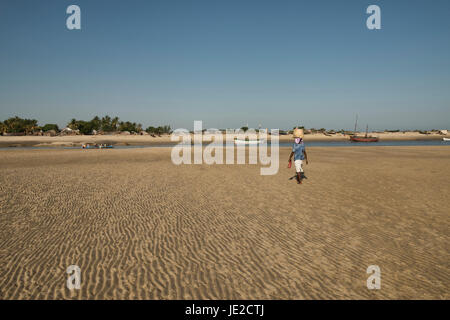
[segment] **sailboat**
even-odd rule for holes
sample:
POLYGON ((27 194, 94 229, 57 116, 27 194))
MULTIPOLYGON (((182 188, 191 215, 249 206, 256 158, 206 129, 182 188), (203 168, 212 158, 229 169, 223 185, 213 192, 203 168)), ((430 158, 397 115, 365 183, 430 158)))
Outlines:
MULTIPOLYGON (((354 135, 350 136, 350 141, 355 142, 378 142, 379 140, 379 138, 377 137, 373 137, 368 135, 368 124, 366 127, 366 132, 365 136, 360 136, 354 135)), ((355 132, 354 130, 355 134, 357 129, 357 124, 358 116, 356 116, 355 127, 355 132)))
POLYGON ((351 136, 350 139, 353 142, 378 142, 379 140, 379 138, 377 137, 373 137, 365 135, 366 136, 351 136))

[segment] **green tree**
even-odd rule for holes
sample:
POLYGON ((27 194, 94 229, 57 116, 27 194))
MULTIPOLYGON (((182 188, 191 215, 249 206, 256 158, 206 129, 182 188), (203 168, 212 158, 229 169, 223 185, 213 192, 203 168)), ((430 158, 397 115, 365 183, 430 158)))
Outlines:
POLYGON ((119 125, 119 131, 126 131, 133 132, 137 132, 138 126, 135 122, 132 123, 128 121, 124 122, 120 122, 119 125))
POLYGON ((92 126, 91 122, 84 121, 82 120, 78 120, 77 123, 77 128, 80 132, 81 134, 88 135, 92 134, 92 126))
POLYGON ((101 121, 99 117, 97 116, 96 116, 90 121, 90 125, 92 128, 91 133, 94 130, 99 131, 101 128, 101 121))
POLYGON ((59 132, 59 128, 57 124, 45 124, 42 128, 43 131, 46 132, 50 130, 55 130, 53 131, 59 132))
POLYGON ((101 127, 101 122, 100 118, 97 116, 90 121, 78 120, 73 118, 68 124, 67 126, 72 129, 75 130, 79 130, 81 134, 88 135, 92 134, 94 130, 99 131, 101 127))
POLYGON ((77 130, 78 128, 78 121, 74 118, 72 118, 70 122, 67 125, 67 127, 73 130, 77 130))
POLYGON ((145 131, 150 134, 154 134, 156 130, 156 128, 152 126, 148 126, 150 127, 147 127, 145 131))
POLYGON ((170 125, 166 125, 164 126, 163 127, 163 133, 168 134, 170 134, 172 131, 170 125))
POLYGON ((39 127, 37 123, 37 120, 33 119, 23 119, 17 116, 15 116, 4 121, 4 130, 9 133, 24 133, 28 134, 39 129, 39 127))
POLYGON ((112 120, 110 116, 106 115, 107 116, 102 117, 101 122, 101 130, 106 131, 104 132, 109 132, 114 131, 112 127, 112 120))
POLYGON ((118 130, 119 122, 119 117, 114 117, 111 121, 111 127, 112 131, 116 131, 118 130))
POLYGON ((170 134, 172 131, 170 125, 163 125, 165 126, 161 126, 155 127, 151 126, 147 127, 145 131, 151 134, 155 134, 159 135, 164 134, 170 134))

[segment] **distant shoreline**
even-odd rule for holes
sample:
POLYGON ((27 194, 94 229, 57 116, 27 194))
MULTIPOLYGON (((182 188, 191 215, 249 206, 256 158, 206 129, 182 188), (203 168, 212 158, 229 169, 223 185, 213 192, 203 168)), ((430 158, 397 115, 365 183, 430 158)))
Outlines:
MULTIPOLYGON (((80 147, 84 144, 108 144, 116 146, 139 146, 177 144, 178 142, 171 141, 170 135, 163 135, 160 137, 153 137, 149 135, 80 135, 58 136, 51 137, 49 136, 0 136, 0 148, 11 147, 80 147)), ((379 137, 380 141, 415 141, 440 140, 444 137, 450 138, 450 135, 432 134, 422 134, 415 132, 386 132, 384 133, 368 133, 371 135, 379 137)), ((349 135, 340 134, 340 133, 328 136, 321 133, 306 134, 304 138, 306 144, 308 141, 317 142, 340 142, 349 140, 349 135)), ((280 142, 288 142, 292 141, 292 135, 282 135, 278 138, 280 142)), ((358 135, 363 135, 366 133, 358 133, 358 135)), ((209 142, 204 142, 204 144, 209 144, 209 142)))

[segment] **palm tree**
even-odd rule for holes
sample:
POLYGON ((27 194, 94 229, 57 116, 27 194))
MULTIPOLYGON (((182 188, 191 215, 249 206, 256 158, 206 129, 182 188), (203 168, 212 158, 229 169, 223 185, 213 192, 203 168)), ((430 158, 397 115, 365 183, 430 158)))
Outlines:
POLYGON ((78 121, 74 118, 72 118, 70 122, 69 122, 67 126, 71 129, 74 130, 78 129, 78 121))
POLYGON ((37 120, 33 119, 24 119, 20 118, 17 116, 13 117, 15 118, 10 118, 4 121, 2 131, 4 131, 14 133, 23 133, 28 134, 39 128, 37 124, 37 120))
POLYGON ((92 130, 96 130, 96 131, 100 130, 101 126, 101 121, 99 117, 97 116, 95 116, 91 121, 92 130))
POLYGON ((25 132, 27 135, 33 132, 37 129, 39 128, 37 122, 37 120, 33 119, 26 119, 22 122, 24 122, 24 128, 25 132))
POLYGON ((23 127, 22 119, 18 118, 20 117, 15 116, 14 118, 10 118, 4 121, 7 128, 7 131, 13 133, 17 133, 22 131, 22 125, 23 127))
POLYGON ((111 118, 107 115, 101 119, 101 130, 105 131, 106 132, 112 131, 111 124, 111 118))
POLYGON ((118 129, 119 121, 119 117, 115 116, 117 117, 114 117, 111 121, 111 125, 112 131, 117 131, 118 129))
POLYGON ((6 132, 10 132, 12 133, 16 132, 16 124, 19 118, 17 116, 14 118, 10 118, 4 121, 4 128, 6 132))

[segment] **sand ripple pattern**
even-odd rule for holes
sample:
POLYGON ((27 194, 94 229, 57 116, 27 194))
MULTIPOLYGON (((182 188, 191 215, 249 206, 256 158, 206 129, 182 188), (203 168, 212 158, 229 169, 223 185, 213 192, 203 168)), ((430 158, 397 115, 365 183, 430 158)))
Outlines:
MULTIPOLYGON (((170 162, 170 149, 100 150, 33 150, 1 151, 0 176, 0 299, 348 299, 448 299, 450 279, 448 197, 450 189, 450 152, 448 148, 432 147, 311 148, 311 164, 306 168, 308 180, 300 186, 288 179, 294 173, 284 168, 284 160, 277 176, 259 176, 259 165, 209 166, 205 165, 175 166, 170 162), (382 290, 372 292, 366 288, 366 267, 373 264, 380 265, 382 272, 382 290), (71 291, 66 288, 66 268, 72 263, 81 267, 81 290, 71 291)), ((282 149, 280 158, 287 160, 289 149, 282 149)))

